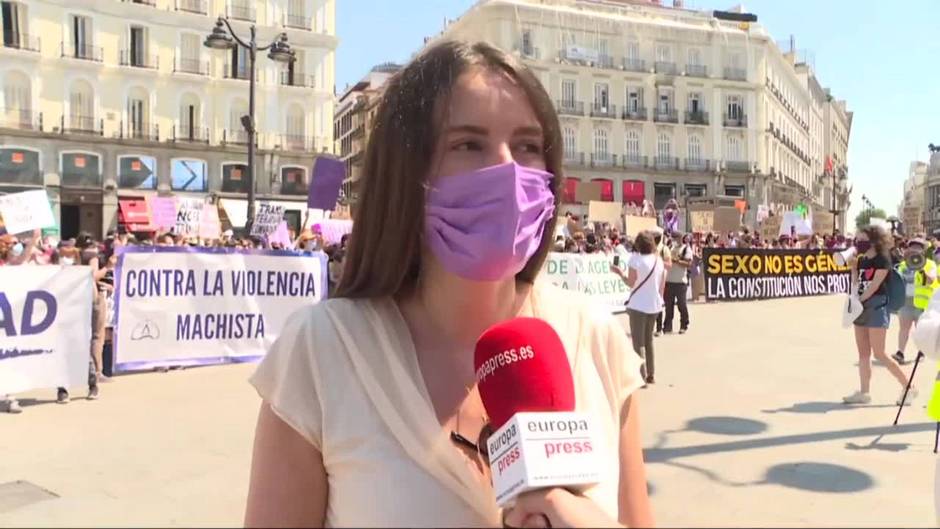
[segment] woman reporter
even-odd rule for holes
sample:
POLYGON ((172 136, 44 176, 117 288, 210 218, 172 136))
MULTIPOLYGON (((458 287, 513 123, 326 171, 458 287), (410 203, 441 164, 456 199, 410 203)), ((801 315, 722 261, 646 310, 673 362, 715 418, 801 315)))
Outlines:
POLYGON ((570 293, 559 291, 536 279, 552 242, 563 155, 559 124, 551 101, 535 76, 515 58, 488 45, 442 42, 426 50, 387 82, 365 157, 366 178, 336 297, 293 315, 251 380, 264 400, 258 420, 246 517, 248 526, 496 526, 505 523, 597 526, 621 523, 635 527, 652 525, 638 425, 639 359, 630 352, 618 322, 570 293), (476 386, 472 355, 477 337, 491 325, 518 316, 534 316, 548 321, 560 334, 572 365, 578 408, 594 414, 602 428, 604 454, 613 462, 600 483, 580 497, 558 488, 529 494, 512 509, 501 513, 496 505, 486 463, 477 447, 487 420, 476 386))

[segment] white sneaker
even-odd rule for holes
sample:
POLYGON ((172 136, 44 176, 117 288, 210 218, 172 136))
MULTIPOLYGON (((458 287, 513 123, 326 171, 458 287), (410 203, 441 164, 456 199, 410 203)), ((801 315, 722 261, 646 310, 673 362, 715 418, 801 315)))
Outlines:
POLYGON ((843 398, 843 402, 846 404, 869 404, 871 401, 871 397, 869 393, 864 393, 860 391, 857 391, 852 394, 843 398))
POLYGON ((21 413, 22 409, 19 404, 17 400, 11 398, 6 401, 6 409, 7 413, 16 414, 21 413))
MULTIPOLYGON (((911 387, 907 394, 906 400, 903 404, 905 406, 909 406, 912 402, 919 394, 918 390, 914 387, 911 387)), ((896 405, 900 406, 904 397, 904 393, 902 389, 902 392, 896 402, 896 405)))

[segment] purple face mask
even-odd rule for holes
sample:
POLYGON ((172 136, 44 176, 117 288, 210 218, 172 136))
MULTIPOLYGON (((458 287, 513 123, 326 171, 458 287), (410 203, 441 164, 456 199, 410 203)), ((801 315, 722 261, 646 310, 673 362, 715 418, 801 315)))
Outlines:
POLYGON ((516 274, 521 271, 540 245, 546 223, 554 213, 554 197, 549 187, 552 174, 511 162, 463 174, 443 177, 434 183, 427 196, 425 234, 431 251, 448 271, 466 279, 480 281, 496 281, 516 274))

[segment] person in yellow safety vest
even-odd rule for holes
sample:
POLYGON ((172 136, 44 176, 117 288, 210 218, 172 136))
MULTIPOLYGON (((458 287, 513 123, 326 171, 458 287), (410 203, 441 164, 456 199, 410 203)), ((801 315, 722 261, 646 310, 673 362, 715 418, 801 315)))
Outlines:
POLYGON ((940 284, 937 278, 937 265, 931 257, 924 254, 927 246, 926 241, 920 238, 913 238, 908 241, 903 260, 898 267, 898 271, 905 280, 907 297, 905 304, 898 313, 900 324, 898 339, 898 351, 892 356, 900 365, 905 363, 905 351, 911 329, 926 309, 933 294, 940 284))
MULTIPOLYGON (((913 340, 916 347, 929 359, 940 360, 940 289, 938 289, 930 299, 927 307, 913 332, 913 340)), ((933 394, 927 406, 927 414, 934 420, 940 422, 940 374, 938 374, 934 386, 933 394)), ((940 457, 936 457, 935 467, 935 480, 934 503, 937 522, 940 526, 940 457)))

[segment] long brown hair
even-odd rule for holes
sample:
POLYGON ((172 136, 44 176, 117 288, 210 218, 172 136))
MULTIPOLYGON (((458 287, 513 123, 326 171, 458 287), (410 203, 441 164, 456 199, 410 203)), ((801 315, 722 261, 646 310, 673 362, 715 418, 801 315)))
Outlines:
MULTIPOLYGON (((363 298, 391 296, 414 284, 420 271, 425 212, 426 181, 440 129, 435 108, 443 108, 457 79, 472 66, 482 66, 508 75, 525 92, 543 130, 546 169, 555 176, 550 185, 557 205, 562 173, 562 140, 558 118, 550 98, 535 75, 516 58, 488 44, 445 41, 430 47, 388 80, 373 123, 365 155, 361 194, 348 247, 344 270, 334 297, 363 298)), ((554 214, 546 224, 539 249, 516 278, 530 283, 534 281, 551 247, 555 224, 554 214)))
POLYGON ((883 227, 875 225, 869 225, 860 230, 867 235, 869 240, 878 254, 883 256, 890 261, 890 251, 893 246, 893 242, 891 237, 883 227))

